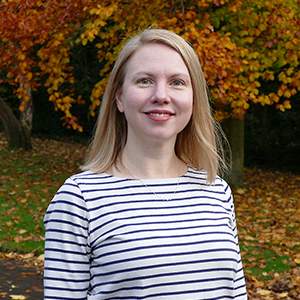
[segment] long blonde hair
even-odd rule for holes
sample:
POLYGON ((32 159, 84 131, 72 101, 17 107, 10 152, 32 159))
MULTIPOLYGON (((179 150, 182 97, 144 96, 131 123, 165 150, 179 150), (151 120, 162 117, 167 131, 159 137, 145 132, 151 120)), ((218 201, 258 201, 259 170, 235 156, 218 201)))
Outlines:
POLYGON ((90 170, 97 173, 103 172, 112 166, 123 149, 126 143, 127 137, 127 123, 123 113, 122 115, 117 108, 116 101, 116 94, 119 88, 121 88, 126 74, 126 65, 134 53, 144 45, 151 43, 156 43, 166 45, 177 51, 183 59, 189 71, 193 88, 193 97, 194 104, 192 117, 186 127, 178 134, 175 149, 176 155, 185 163, 197 169, 206 171, 207 175, 207 182, 212 183, 215 179, 217 174, 222 170, 226 169, 226 165, 220 140, 220 129, 213 118, 208 96, 207 86, 199 60, 193 48, 182 38, 176 34, 170 31, 162 29, 148 29, 129 39, 120 53, 113 68, 104 93, 93 139, 85 163, 82 167, 82 170, 90 170))

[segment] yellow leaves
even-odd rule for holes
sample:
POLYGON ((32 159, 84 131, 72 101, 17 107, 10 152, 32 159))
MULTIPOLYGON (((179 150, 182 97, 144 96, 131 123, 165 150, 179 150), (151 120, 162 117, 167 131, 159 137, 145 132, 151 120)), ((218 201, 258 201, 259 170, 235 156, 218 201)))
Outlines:
POLYGON ((282 103, 284 104, 278 104, 276 105, 276 109, 278 109, 282 111, 283 112, 287 109, 291 109, 291 105, 289 100, 286 100, 282 103))
POLYGON ((60 119, 64 120, 64 125, 68 126, 67 127, 67 128, 71 128, 71 127, 75 130, 79 130, 77 131, 81 132, 83 131, 83 127, 77 123, 78 119, 74 116, 72 116, 69 118, 66 116, 65 116, 60 119))
POLYGON ((287 292, 283 292, 285 293, 280 293, 276 295, 281 299, 286 299, 289 295, 289 293, 287 292))
POLYGON ((260 74, 256 72, 255 73, 251 73, 250 77, 249 75, 250 82, 255 82, 256 79, 259 78, 260 74))
POLYGON ((292 95, 290 90, 286 90, 283 95, 285 96, 283 97, 290 98, 292 95))
POLYGON ((58 86, 62 84, 64 82, 64 78, 63 77, 59 77, 59 78, 53 80, 53 88, 54 90, 58 90, 58 86))
POLYGON ((193 19, 195 17, 196 13, 193 11, 189 10, 186 15, 186 18, 189 19, 193 19))
POLYGON ((269 96, 271 100, 272 101, 276 103, 278 103, 280 99, 278 95, 273 93, 270 93, 269 96))
POLYGON ((292 54, 290 58, 290 61, 295 62, 299 61, 298 60, 298 56, 296 54, 292 54))
POLYGON ((241 195, 245 194, 246 190, 247 189, 242 188, 238 188, 235 192, 241 195))
POLYGON ((25 300, 27 297, 24 295, 9 295, 12 300, 25 300))
POLYGON ((283 103, 284 107, 287 109, 291 109, 291 105, 289 100, 285 100, 283 103))
POLYGON ((234 12, 235 13, 237 12, 241 5, 242 7, 243 3, 243 2, 239 0, 235 1, 234 1, 230 4, 229 5, 230 10, 234 12))
POLYGON ((290 19, 294 19, 293 18, 297 12, 294 10, 289 10, 291 11, 287 13, 287 17, 290 19))
POLYGON ((29 73, 26 74, 26 79, 30 81, 32 79, 33 75, 30 71, 29 73))
MULTIPOLYGON (((300 264, 300 254, 296 254, 294 260, 297 264, 300 264)), ((300 277, 299 280, 300 282, 300 277)))
POLYGON ((69 103, 73 102, 73 100, 70 96, 66 96, 63 98, 63 102, 66 104, 71 104, 69 103))
POLYGON ((287 77, 286 74, 291 74, 293 73, 293 69, 291 68, 290 67, 286 73, 285 72, 281 72, 278 76, 278 79, 284 83, 284 84, 288 84, 293 82, 293 79, 291 77, 287 77))
POLYGON ((260 290, 257 290, 257 293, 263 296, 267 296, 271 294, 273 292, 271 291, 262 289, 258 289, 260 290))
POLYGON ((52 46, 55 47, 59 46, 61 43, 62 42, 58 40, 54 40, 52 46))
POLYGON ((260 24, 259 27, 260 30, 262 31, 266 30, 266 28, 265 24, 260 24))
POLYGON ((12 72, 8 72, 7 74, 7 78, 12 78, 13 77, 13 73, 12 72))
POLYGON ((97 14, 95 15, 99 15, 103 10, 102 10, 99 8, 94 8, 90 9, 89 13, 92 15, 97 14))
POLYGON ((198 1, 198 5, 200 8, 204 8, 210 6, 210 4, 204 0, 200 0, 202 1, 198 1))
POLYGON ((265 96, 262 102, 262 105, 266 104, 268 105, 272 104, 271 103, 269 96, 265 96))
POLYGON ((291 67, 287 70, 286 74, 289 76, 293 74, 294 70, 295 69, 291 67))
POLYGON ((51 96, 50 94, 49 101, 54 102, 55 102, 56 98, 55 95, 52 94, 51 96))
POLYGON ((251 92, 249 95, 251 97, 249 98, 256 99, 256 95, 255 97, 254 93, 251 92))
POLYGON ((26 56, 22 53, 21 53, 18 55, 18 59, 21 60, 25 60, 26 56))
POLYGON ((82 41, 82 45, 85 46, 86 46, 86 45, 88 41, 87 37, 86 39, 85 37, 82 41))
POLYGON ((250 52, 248 56, 249 59, 253 59, 251 58, 257 59, 260 55, 260 53, 256 51, 252 52, 250 52))
POLYGON ((30 96, 27 95, 24 97, 24 101, 27 102, 30 100, 30 96))

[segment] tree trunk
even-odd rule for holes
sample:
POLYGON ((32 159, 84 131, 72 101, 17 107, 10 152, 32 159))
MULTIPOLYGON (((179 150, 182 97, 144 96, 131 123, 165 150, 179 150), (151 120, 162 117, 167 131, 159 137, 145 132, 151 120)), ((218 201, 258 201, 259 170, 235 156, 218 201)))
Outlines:
POLYGON ((8 148, 13 149, 23 148, 25 151, 32 149, 30 138, 31 137, 26 134, 25 134, 24 130, 19 122, 11 110, 7 105, 4 100, 0 97, 0 120, 4 127, 6 137, 7 137, 8 144, 8 148))
MULTIPOLYGON (((20 123, 25 135, 26 135, 27 140, 30 140, 32 127, 33 117, 33 112, 34 108, 33 103, 31 90, 31 86, 29 84, 29 87, 27 89, 26 97, 27 95, 29 98, 28 102, 25 104, 24 109, 25 110, 20 113, 20 123)), ((22 83, 21 86, 22 87, 23 87, 22 83)))
POLYGON ((233 185, 236 188, 243 186, 243 180, 244 158, 244 120, 230 118, 230 119, 225 120, 222 124, 223 129, 228 140, 231 148, 232 156, 232 168, 230 174, 226 178, 229 184, 233 185))

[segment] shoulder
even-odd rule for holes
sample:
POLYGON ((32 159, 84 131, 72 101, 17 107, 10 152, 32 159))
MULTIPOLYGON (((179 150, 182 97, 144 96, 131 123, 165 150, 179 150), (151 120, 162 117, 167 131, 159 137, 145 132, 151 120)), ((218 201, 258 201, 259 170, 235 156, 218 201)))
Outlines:
POLYGON ((207 176, 206 172, 202 170, 198 170, 194 168, 189 166, 188 171, 186 174, 186 178, 187 177, 193 182, 197 182, 200 184, 202 184, 208 187, 215 188, 220 188, 226 190, 229 188, 230 189, 229 185, 228 184, 224 179, 219 176, 217 176, 212 184, 207 183, 207 176))
POLYGON ((190 184, 194 184, 202 187, 201 188, 201 189, 207 192, 219 195, 223 201, 227 202, 230 201, 230 200, 232 193, 231 189, 227 182, 222 178, 219 176, 217 176, 212 184, 207 183, 207 176, 205 171, 196 169, 191 167, 189 167, 188 171, 185 176, 186 180, 188 180, 190 184))
MULTIPOLYGON (((66 180, 69 181, 73 181, 78 183, 91 182, 95 180, 99 180, 101 178, 105 177, 104 173, 97 173, 89 171, 85 171, 71 176, 66 180)), ((107 176, 109 176, 108 174, 107 176)))

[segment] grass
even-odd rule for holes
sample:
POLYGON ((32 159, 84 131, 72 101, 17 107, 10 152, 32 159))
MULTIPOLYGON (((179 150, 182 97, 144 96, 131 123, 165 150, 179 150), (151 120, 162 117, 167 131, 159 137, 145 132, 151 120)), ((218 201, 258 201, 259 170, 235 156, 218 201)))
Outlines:
POLYGON ((47 140, 32 139, 34 150, 29 152, 24 152, 21 150, 10 150, 6 149, 6 143, 3 135, 0 135, 0 155, 2 164, 0 174, 0 214, 1 218, 0 241, 0 248, 1 252, 13 252, 26 253, 33 252, 37 254, 43 253, 44 249, 44 233, 43 218, 46 210, 52 198, 58 189, 63 183, 66 178, 75 173, 79 172, 78 166, 82 163, 82 159, 85 148, 81 145, 47 140))
POLYGON ((269 248, 267 248, 262 251, 261 248, 254 246, 250 246, 246 247, 242 241, 240 244, 241 251, 243 254, 243 261, 246 267, 245 270, 246 274, 257 277, 261 280, 270 280, 275 273, 282 273, 291 269, 292 268, 291 263, 292 260, 291 257, 285 254, 280 254, 272 249, 275 245, 269 245, 269 248))
MULTIPOLYGON (((296 174, 275 171, 271 170, 245 169, 244 178, 246 186, 242 189, 234 191, 235 204, 240 245, 245 274, 247 279, 251 281, 254 276, 256 280, 267 282, 280 274, 291 274, 299 270, 300 254, 300 176, 296 174)), ((295 282, 294 278, 291 282, 295 282)))

